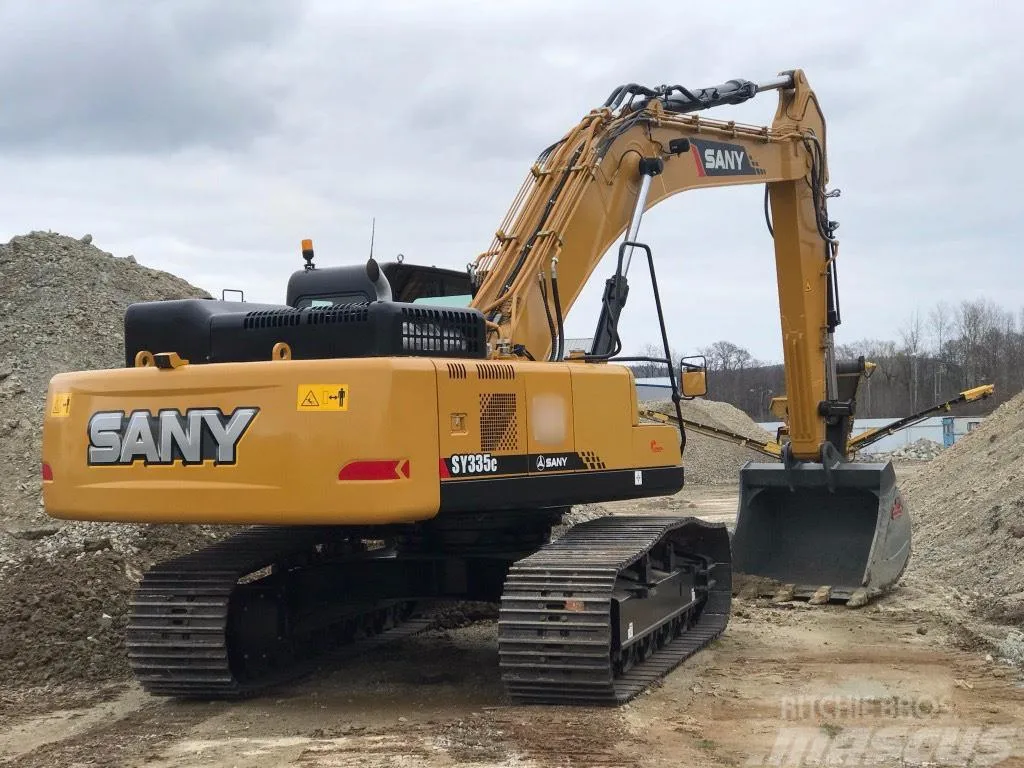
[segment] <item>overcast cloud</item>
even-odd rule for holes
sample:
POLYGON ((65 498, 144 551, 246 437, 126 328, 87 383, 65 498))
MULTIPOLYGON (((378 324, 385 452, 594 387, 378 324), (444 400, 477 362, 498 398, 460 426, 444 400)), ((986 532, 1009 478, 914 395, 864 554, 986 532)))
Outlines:
MULTIPOLYGON (((1024 60, 1019 37, 1024 5, 992 2, 708 4, 596 2, 391 2, 130 2, 119 0, 30 2, 0 1, 0 140, 5 182, 0 189, 0 239, 45 228, 76 236, 91 232, 98 247, 181 276, 217 295, 222 288, 243 288, 251 301, 283 302, 286 277, 301 264, 299 240, 312 236, 321 265, 365 259, 372 216, 377 218, 376 255, 461 268, 485 248, 536 155, 622 83, 712 85, 734 77, 765 81, 783 69, 804 68, 828 119, 831 185, 843 191, 829 210, 840 221, 841 341, 891 336, 915 307, 984 296, 1015 310, 1024 308, 1017 161, 1024 156, 1024 109, 1016 91, 1024 60)), ((773 254, 761 213, 760 187, 681 194, 647 213, 641 234, 657 255, 662 292, 670 302, 670 337, 682 352, 728 338, 763 359, 781 360, 773 254)), ((634 272, 623 328, 629 350, 658 339, 644 273, 634 272)), ((606 258, 570 314, 567 334, 590 336, 611 260, 606 258)), ((715 115, 755 123, 771 122, 777 98, 771 94, 715 115)))

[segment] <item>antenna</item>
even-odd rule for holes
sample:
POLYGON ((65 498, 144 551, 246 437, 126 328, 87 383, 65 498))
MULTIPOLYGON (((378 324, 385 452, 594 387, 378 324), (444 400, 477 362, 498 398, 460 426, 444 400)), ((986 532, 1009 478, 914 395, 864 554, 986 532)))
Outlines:
POLYGON ((369 255, 372 260, 373 257, 373 252, 375 232, 375 218, 373 216, 371 226, 371 232, 370 253, 369 255))

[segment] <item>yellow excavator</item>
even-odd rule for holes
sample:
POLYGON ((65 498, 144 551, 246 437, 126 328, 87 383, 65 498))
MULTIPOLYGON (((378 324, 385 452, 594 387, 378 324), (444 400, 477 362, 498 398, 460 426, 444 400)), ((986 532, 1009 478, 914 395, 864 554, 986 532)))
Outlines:
MULTIPOLYGON (((54 517, 91 521, 227 524, 245 529, 207 548, 160 563, 147 571, 132 600, 127 642, 130 664, 145 689, 160 695, 212 697, 249 695, 303 672, 341 644, 355 648, 411 626, 417 600, 462 599, 499 601, 498 646, 502 680, 514 702, 622 703, 721 634, 729 619, 733 557, 754 570, 792 567, 839 592, 881 588, 902 570, 909 554, 909 519, 895 489, 891 465, 847 464, 839 456, 855 406, 838 385, 832 334, 838 322, 835 222, 829 220, 824 118, 803 72, 795 69, 762 84, 736 79, 712 88, 622 86, 539 156, 489 248, 463 272, 395 263, 318 267, 311 242, 303 242, 304 265, 289 281, 285 306, 209 300, 134 303, 124 317, 125 367, 59 374, 49 382, 42 455, 44 505, 54 517), (655 360, 673 369, 652 249, 638 239, 643 211, 682 190, 763 183, 776 260, 791 439, 779 463, 745 467, 743 500, 733 542, 724 526, 689 517, 610 516, 576 525, 552 541, 549 532, 573 504, 676 494, 683 487, 685 437, 672 424, 643 424, 617 325, 627 297, 627 273, 635 255, 649 267, 665 356, 655 360), (563 320, 602 256, 623 234, 591 350, 565 350, 563 320), (745 102, 768 90, 780 96, 771 127, 705 118, 706 109, 745 102)), ((675 400, 704 394, 704 373, 684 361, 672 389, 675 400)))

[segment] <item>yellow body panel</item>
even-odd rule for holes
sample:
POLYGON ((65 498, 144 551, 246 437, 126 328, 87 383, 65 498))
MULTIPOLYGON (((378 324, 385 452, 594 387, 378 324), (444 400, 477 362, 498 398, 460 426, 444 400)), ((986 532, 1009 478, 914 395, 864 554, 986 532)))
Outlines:
POLYGON ((49 515, 61 518, 102 521, 253 524, 388 524, 430 519, 442 508, 442 484, 492 478, 628 470, 631 485, 634 469, 680 466, 678 439, 674 427, 638 424, 635 389, 630 371, 622 366, 391 357, 308 361, 293 360, 180 366, 169 371, 151 367, 58 374, 50 383, 42 456, 54 479, 44 482, 44 504, 49 515), (189 412, 208 413, 217 408, 225 418, 243 408, 258 409, 236 443, 232 461, 216 463, 211 455, 188 465, 171 452, 145 457, 122 453, 131 442, 125 429, 113 464, 90 464, 91 420, 97 413, 115 412, 115 421, 129 425, 133 411, 144 411, 156 444, 170 444, 159 412, 167 411, 187 425, 189 412), (338 473, 354 466, 368 467, 373 478, 338 473), (486 468, 495 457, 503 458, 501 471, 486 468))
POLYGON ((92 520, 231 523, 334 522, 382 523, 430 518, 438 509, 437 459, 436 374, 430 359, 394 358, 189 365, 173 370, 142 368, 60 374, 51 381, 50 393, 71 392, 72 404, 69 417, 45 419, 42 459, 53 469, 54 481, 44 483, 43 496, 47 512, 56 517, 92 520), (201 408, 220 408, 226 413, 238 407, 260 408, 238 445, 235 465, 172 465, 88 466, 88 421, 95 412, 201 408), (385 481, 338 482, 338 473, 347 460, 409 459, 409 477, 385 481), (345 382, 351 399, 347 410, 302 409, 295 400, 299 383, 345 382))
POLYGON ((577 447, 573 427, 573 394, 572 379, 568 373, 570 366, 566 364, 545 366, 531 373, 526 384, 526 393, 529 412, 529 432, 525 435, 529 454, 575 451, 577 447))
POLYGON ((439 384, 438 391, 438 431, 440 438, 438 457, 485 453, 495 455, 516 455, 526 452, 525 433, 519 427, 526 424, 525 379, 517 374, 517 366, 507 363, 496 363, 481 361, 438 361, 436 363, 439 384), (498 429, 494 416, 510 416, 501 423, 504 429, 498 429))
POLYGON ((630 407, 635 397, 632 381, 622 375, 618 366, 587 366, 571 363, 570 369, 573 380, 575 437, 578 451, 593 451, 606 466, 630 466, 633 462, 633 442, 608 438, 614 435, 629 434, 629 430, 637 420, 635 409, 630 407))

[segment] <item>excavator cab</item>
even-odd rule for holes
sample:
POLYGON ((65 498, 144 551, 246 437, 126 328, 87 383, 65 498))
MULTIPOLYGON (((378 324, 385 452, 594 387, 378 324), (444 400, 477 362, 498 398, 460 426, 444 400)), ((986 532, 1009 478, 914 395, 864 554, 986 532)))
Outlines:
POLYGON ((845 413, 825 418, 825 438, 818 462, 795 460, 791 441, 782 446, 782 463, 749 462, 741 468, 738 517, 733 542, 736 572, 774 582, 796 597, 814 597, 816 602, 840 600, 855 608, 891 587, 903 573, 910 556, 910 516, 897 486, 892 463, 851 462, 846 448, 852 428, 854 404, 861 380, 875 367, 861 359, 836 365, 836 401, 845 413))
POLYGON ((295 271, 289 279, 286 295, 287 305, 296 308, 317 307, 388 300, 401 302, 460 307, 468 307, 473 297, 473 290, 468 272, 406 263, 401 256, 396 260, 379 264, 371 257, 367 263, 325 267, 316 267, 313 262, 312 242, 308 240, 303 242, 303 254, 307 262, 304 269, 295 271))

